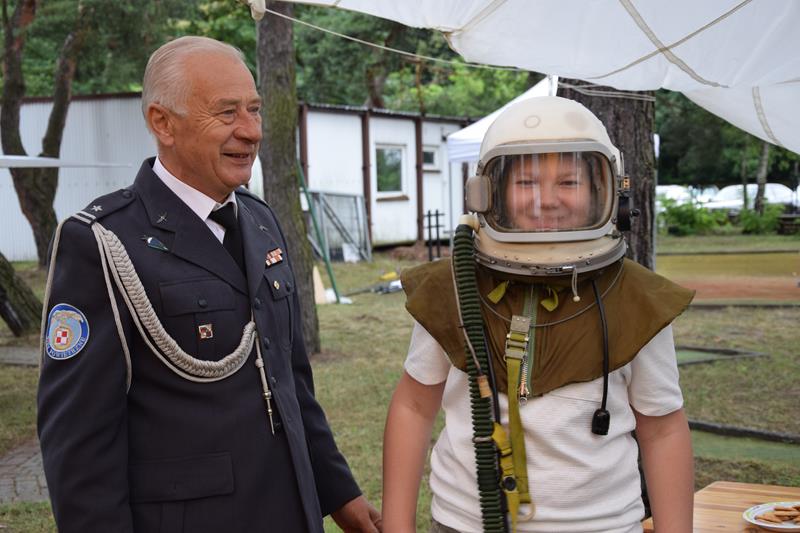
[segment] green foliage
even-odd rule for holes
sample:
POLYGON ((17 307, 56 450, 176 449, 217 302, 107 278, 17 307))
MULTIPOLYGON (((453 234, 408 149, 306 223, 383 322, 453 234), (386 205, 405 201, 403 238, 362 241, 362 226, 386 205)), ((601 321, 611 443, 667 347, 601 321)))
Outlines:
POLYGON ((766 204, 763 215, 759 215, 756 211, 748 209, 740 211, 736 221, 735 228, 730 224, 727 213, 723 210, 710 210, 691 202, 678 205, 675 200, 667 199, 662 199, 663 210, 658 216, 658 226, 662 233, 677 236, 721 234, 727 231, 740 231, 744 234, 773 234, 778 230, 780 216, 783 212, 784 206, 780 204, 766 204))
MULTIPOLYGON (((479 69, 425 61, 418 65, 416 60, 349 41, 300 25, 295 25, 295 45, 297 56, 298 96, 307 102, 359 105, 366 103, 369 97, 368 83, 385 75, 382 93, 387 109, 453 116, 483 116, 526 90, 539 76, 527 72, 479 69)), ((304 6, 296 6, 295 15, 304 21, 363 40, 422 55, 460 61, 459 57, 451 51, 440 32, 402 27, 390 21, 351 12, 304 6)))
POLYGON ((402 153, 399 148, 377 148, 376 154, 377 192, 402 192, 401 169, 402 160, 401 162, 402 153))
POLYGON ((191 35, 198 35, 220 40, 238 48, 244 54, 246 63, 254 77, 257 75, 256 40, 256 24, 250 15, 250 11, 243 5, 237 2, 228 0, 212 0, 187 3, 197 4, 195 8, 185 13, 186 18, 171 21, 170 25, 176 36, 191 35))
MULTIPOLYGON (((50 0, 40 3, 36 19, 29 31, 23 64, 28 96, 51 96, 55 63, 67 34, 76 26, 79 5, 90 12, 90 31, 78 60, 73 94, 113 93, 139 90, 143 71, 149 54, 168 39, 192 33, 222 40, 242 49, 251 72, 256 73, 256 26, 245 6, 233 0, 130 0, 122 3, 103 0, 50 0)), ((533 85, 542 76, 528 72, 480 69, 415 59, 355 43, 300 24, 294 24, 298 99, 309 102, 364 106, 369 100, 371 85, 388 109, 441 115, 478 117, 489 113, 533 85)), ((753 182, 762 142, 700 108, 678 92, 657 91, 656 128, 662 140, 658 166, 660 183, 703 184, 740 183, 742 174, 753 182)), ((440 32, 406 27, 391 21, 340 9, 295 4, 294 13, 298 19, 369 42, 432 57, 460 61, 440 32)), ((771 148, 767 181, 784 183, 795 189, 800 178, 800 156, 779 147, 771 148)))
MULTIPOLYGON (((741 183, 742 175, 753 183, 760 156, 762 141, 730 124, 696 105, 680 93, 662 90, 656 92, 656 129, 660 137, 660 155, 658 161, 659 183, 666 184, 720 185, 741 183)), ((770 150, 767 181, 787 184, 793 189, 797 187, 800 174, 798 169, 799 155, 777 146, 772 146, 770 150)))
POLYGON ((67 35, 76 28, 80 8, 88 21, 88 30, 84 36, 85 40, 78 57, 72 94, 114 93, 140 90, 142 74, 149 54, 173 34, 172 26, 175 17, 184 17, 193 12, 193 3, 180 0, 132 0, 124 2, 109 2, 105 0, 51 0, 40 4, 34 21, 29 28, 23 59, 23 69, 26 86, 26 96, 50 96, 53 92, 53 81, 56 62, 67 35))
POLYGON ((424 71, 430 70, 435 73, 426 84, 421 86, 421 93, 414 84, 414 73, 407 70, 392 73, 386 83, 387 101, 391 109, 418 111, 421 101, 426 113, 439 115, 479 117, 488 114, 503 105, 529 88, 531 80, 530 74, 526 72, 476 69, 461 65, 453 67, 441 67, 425 64, 424 71))
MULTIPOLYGON (((306 26, 295 25, 294 37, 297 60, 297 83, 299 100, 316 103, 363 105, 368 101, 368 72, 382 69, 385 74, 405 67, 403 59, 399 56, 334 36, 306 26)), ((337 9, 328 9, 316 7, 296 6, 294 16, 312 24, 369 42, 383 44, 395 48, 414 51, 416 36, 421 36, 428 32, 407 28, 400 30, 396 23, 383 19, 337 9)))
POLYGON ((754 210, 747 209, 741 211, 739 215, 739 224, 742 228, 743 234, 757 234, 776 233, 779 223, 779 218, 784 210, 784 206, 780 204, 765 204, 763 216, 754 210))
POLYGON ((664 211, 659 214, 659 226, 665 229, 668 234, 679 236, 708 234, 728 223, 726 214, 721 211, 712 211, 690 202, 680 205, 674 200, 663 199, 664 211))

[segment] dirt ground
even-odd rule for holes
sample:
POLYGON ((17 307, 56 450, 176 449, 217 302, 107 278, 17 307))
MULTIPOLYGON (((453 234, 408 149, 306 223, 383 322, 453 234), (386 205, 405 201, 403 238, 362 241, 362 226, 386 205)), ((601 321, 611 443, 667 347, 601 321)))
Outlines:
MULTIPOLYGON (((429 250, 427 245, 421 241, 408 246, 400 246, 394 247, 388 250, 388 254, 392 259, 397 260, 427 261, 429 257, 429 250)), ((448 242, 441 242, 439 248, 440 257, 449 257, 450 251, 448 242)), ((435 243, 432 247, 431 252, 435 259, 437 256, 437 249, 435 243)))
POLYGON ((800 302, 800 281, 795 277, 730 276, 724 277, 672 278, 675 282, 683 286, 697 291, 695 301, 716 300, 749 300, 791 302, 800 302))

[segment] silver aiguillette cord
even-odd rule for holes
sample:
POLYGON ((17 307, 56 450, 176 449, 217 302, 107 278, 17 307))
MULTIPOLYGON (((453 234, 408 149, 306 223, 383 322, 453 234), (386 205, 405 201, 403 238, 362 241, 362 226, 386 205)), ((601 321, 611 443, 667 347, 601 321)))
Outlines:
POLYGON ((260 343, 260 339, 256 339, 255 343, 256 343, 257 356, 255 364, 258 369, 262 384, 263 392, 263 396, 265 400, 267 408, 267 412, 269 419, 270 428, 273 436, 275 433, 272 404, 271 406, 272 393, 269 387, 264 367, 265 365, 262 357, 260 343))

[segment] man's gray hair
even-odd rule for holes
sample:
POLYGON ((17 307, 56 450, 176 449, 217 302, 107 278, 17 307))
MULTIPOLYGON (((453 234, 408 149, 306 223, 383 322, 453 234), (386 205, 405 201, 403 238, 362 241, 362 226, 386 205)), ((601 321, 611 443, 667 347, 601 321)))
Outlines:
POLYGON ((151 103, 157 103, 178 114, 184 114, 186 110, 185 106, 191 90, 190 80, 186 76, 184 65, 185 60, 191 55, 201 53, 212 54, 225 54, 245 64, 244 54, 238 49, 230 45, 210 38, 197 36, 184 36, 166 43, 156 50, 149 58, 143 78, 142 101, 142 111, 147 121, 147 110, 151 103))

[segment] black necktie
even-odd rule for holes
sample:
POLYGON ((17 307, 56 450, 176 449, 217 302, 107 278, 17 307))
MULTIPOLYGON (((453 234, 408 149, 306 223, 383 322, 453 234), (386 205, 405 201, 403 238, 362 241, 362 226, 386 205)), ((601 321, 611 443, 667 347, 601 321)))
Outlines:
POLYGON ((216 222, 225 228, 225 233, 223 243, 224 247, 236 262, 244 273, 245 271, 245 266, 242 240, 238 222, 234 211, 234 207, 233 203, 229 203, 209 214, 210 219, 216 222))

